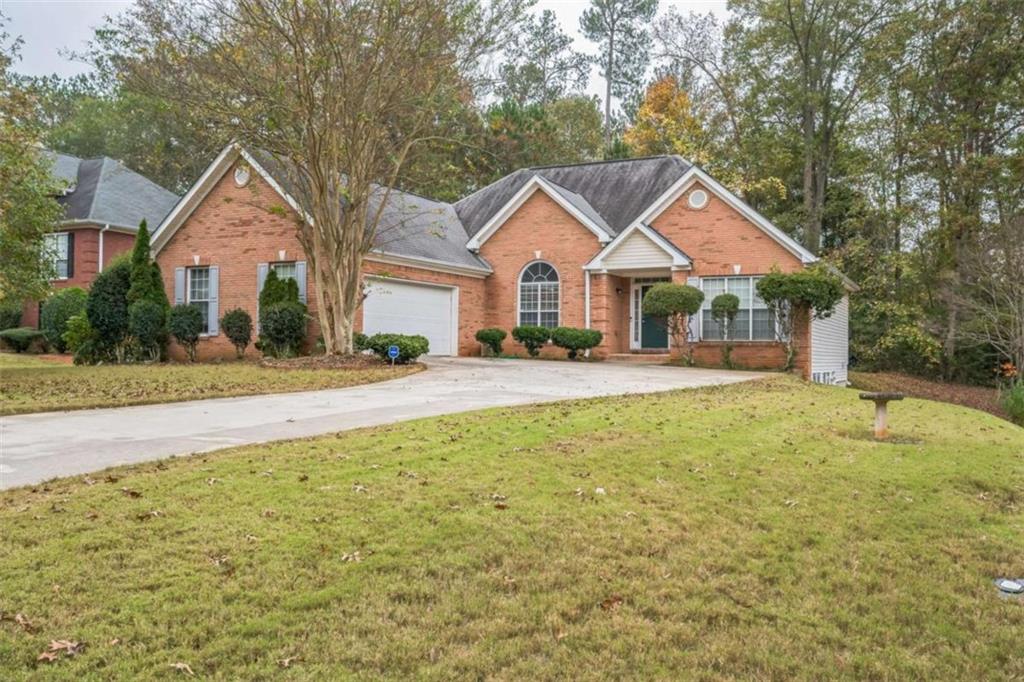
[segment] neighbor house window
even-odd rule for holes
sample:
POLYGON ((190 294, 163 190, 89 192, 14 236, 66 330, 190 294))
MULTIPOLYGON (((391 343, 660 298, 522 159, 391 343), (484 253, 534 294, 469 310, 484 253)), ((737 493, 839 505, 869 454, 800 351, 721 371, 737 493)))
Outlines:
POLYGON ((210 272, 208 267, 187 268, 187 303, 196 307, 200 310, 203 319, 202 334, 208 334, 210 327, 209 315, 210 309, 210 272))
POLYGON ((715 297, 724 293, 731 293, 739 298, 739 310, 730 330, 730 339, 742 341, 753 340, 775 340, 775 331, 774 322, 767 307, 757 294, 756 285, 761 277, 721 277, 701 279, 701 286, 705 295, 702 307, 702 340, 722 340, 724 336, 722 326, 712 318, 711 304, 715 297))
POLYGON ((558 273, 553 266, 545 262, 534 262, 525 268, 521 274, 519 286, 519 325, 534 325, 553 328, 559 325, 559 302, 560 298, 558 273))
POLYGON ((47 254, 53 265, 53 270, 57 279, 67 279, 71 276, 70 251, 70 235, 67 233, 55 233, 45 235, 44 240, 45 247, 47 254))
POLYGON ((296 264, 293 260, 292 262, 280 262, 270 264, 270 268, 274 271, 280 280, 290 279, 297 280, 297 273, 296 264))

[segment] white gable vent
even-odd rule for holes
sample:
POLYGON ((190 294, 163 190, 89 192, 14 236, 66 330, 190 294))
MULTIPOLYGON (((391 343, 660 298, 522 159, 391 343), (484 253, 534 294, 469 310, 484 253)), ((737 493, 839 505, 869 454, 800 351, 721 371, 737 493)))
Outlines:
POLYGON ((708 194, 704 190, 698 189, 690 193, 688 199, 689 206, 694 209, 700 209, 706 206, 708 201, 708 194))

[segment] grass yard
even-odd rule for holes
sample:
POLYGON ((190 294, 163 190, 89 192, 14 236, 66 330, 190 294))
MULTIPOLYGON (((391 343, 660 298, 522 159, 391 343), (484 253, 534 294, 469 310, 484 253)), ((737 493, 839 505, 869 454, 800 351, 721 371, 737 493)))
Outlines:
POLYGON ((986 414, 913 398, 891 406, 892 442, 878 443, 870 438, 871 410, 853 390, 810 385, 778 376, 728 387, 487 411, 266 446, 246 447, 0 493, 0 667, 6 680, 188 678, 184 666, 203 679, 895 679, 1017 680, 1024 676, 1024 603, 997 598, 995 576, 1024 576, 1024 429, 986 414), (53 662, 36 661, 57 640, 53 662))
POLYGON ((982 410, 1003 418, 1008 418, 1006 411, 1000 404, 998 390, 992 387, 950 383, 930 380, 906 374, 886 372, 849 372, 852 385, 860 390, 882 392, 901 392, 908 396, 951 403, 982 410))
POLYGON ((390 368, 382 365, 345 369, 283 369, 266 367, 250 362, 230 362, 211 364, 184 364, 77 366, 45 360, 22 354, 0 353, 0 415, 62 410, 133 405, 236 396, 337 388, 396 378, 421 368, 417 366, 390 368))

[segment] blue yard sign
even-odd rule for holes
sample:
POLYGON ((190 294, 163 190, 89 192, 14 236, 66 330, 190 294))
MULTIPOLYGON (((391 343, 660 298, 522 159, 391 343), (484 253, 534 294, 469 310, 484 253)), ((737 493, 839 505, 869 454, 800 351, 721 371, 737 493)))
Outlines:
POLYGON ((387 352, 388 356, 391 360, 393 366, 396 359, 397 359, 400 353, 399 347, 396 345, 390 345, 387 352))

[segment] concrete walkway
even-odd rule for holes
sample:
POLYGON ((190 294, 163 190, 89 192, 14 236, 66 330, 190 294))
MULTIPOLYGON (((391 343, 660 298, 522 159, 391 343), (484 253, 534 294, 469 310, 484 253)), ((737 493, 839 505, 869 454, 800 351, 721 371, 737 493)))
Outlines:
POLYGON ((459 358, 429 359, 429 370, 391 381, 341 389, 196 401, 129 407, 22 415, 0 418, 0 489, 42 482, 51 478, 93 472, 107 467, 246 444, 302 437, 476 409, 610 395, 651 392, 745 381, 763 376, 756 373, 608 363, 583 363, 459 358))

